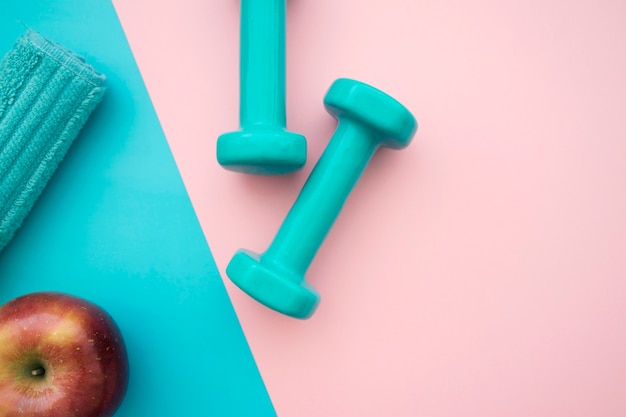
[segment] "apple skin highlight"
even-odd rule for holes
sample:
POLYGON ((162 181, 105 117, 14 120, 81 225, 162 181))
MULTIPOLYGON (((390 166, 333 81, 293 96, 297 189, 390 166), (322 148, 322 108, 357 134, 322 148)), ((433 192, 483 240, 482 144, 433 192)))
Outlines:
POLYGON ((86 300, 67 294, 51 292, 42 292, 25 295, 0 306, 0 417, 111 417, 121 403, 126 392, 129 371, 127 353, 121 333, 111 316, 99 306, 86 300))

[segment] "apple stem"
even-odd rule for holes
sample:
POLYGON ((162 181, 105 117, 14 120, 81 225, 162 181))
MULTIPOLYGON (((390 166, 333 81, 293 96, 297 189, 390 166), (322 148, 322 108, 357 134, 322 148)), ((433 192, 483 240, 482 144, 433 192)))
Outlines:
POLYGON ((45 374, 45 369, 41 367, 32 370, 31 373, 32 376, 41 376, 45 374))

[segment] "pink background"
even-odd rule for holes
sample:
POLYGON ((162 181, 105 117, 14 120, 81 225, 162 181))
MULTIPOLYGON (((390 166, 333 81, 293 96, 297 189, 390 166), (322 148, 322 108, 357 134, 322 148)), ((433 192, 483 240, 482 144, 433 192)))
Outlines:
POLYGON ((308 279, 321 293, 323 302, 311 320, 296 321, 263 308, 224 279, 279 417, 357 416, 620 417, 626 415, 626 135, 626 2, 619 0, 442 1, 290 0, 288 7, 288 127, 308 137, 310 159, 299 174, 273 178, 238 175, 224 170, 215 161, 216 137, 238 126, 238 58, 239 4, 238 0, 114 0, 117 9, 221 272, 239 246, 259 251, 266 249, 336 125, 321 105, 324 92, 335 78, 347 76, 371 83, 396 97, 413 111, 421 125, 414 142, 405 152, 382 151, 374 158, 309 270, 308 279))

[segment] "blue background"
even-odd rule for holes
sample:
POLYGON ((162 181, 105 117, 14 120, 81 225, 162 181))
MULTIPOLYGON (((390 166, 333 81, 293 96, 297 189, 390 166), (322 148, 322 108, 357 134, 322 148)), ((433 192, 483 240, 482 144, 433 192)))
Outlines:
MULTIPOLYGON (((123 332, 129 353, 131 376, 128 393, 116 416, 275 416, 274 411, 222 282, 112 4, 107 0, 11 0, 0 3, 0 54, 7 52, 27 26, 82 55, 108 78, 108 90, 103 101, 93 114, 11 244, 0 255, 0 302, 30 292, 48 290, 67 292, 92 300, 106 309, 115 319, 123 332)), ((208 164, 215 160, 207 155, 208 164)))

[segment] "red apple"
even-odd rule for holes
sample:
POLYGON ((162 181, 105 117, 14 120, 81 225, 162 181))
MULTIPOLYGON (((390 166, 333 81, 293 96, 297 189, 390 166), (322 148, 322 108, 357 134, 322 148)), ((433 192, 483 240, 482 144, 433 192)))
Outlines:
POLYGON ((66 294, 51 292, 42 292, 25 295, 0 306, 0 417, 99 417, 112 416, 120 404, 126 392, 128 377, 128 360, 122 336, 113 319, 100 307, 86 300, 66 294))

